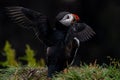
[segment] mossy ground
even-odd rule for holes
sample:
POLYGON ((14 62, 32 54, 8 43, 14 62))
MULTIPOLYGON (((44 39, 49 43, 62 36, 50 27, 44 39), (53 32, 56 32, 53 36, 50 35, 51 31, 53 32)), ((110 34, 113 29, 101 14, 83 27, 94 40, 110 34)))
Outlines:
MULTIPOLYGON (((69 67, 67 72, 64 73, 64 72, 57 73, 52 79, 53 80, 120 80, 120 69, 117 65, 117 67, 113 65, 109 65, 108 67, 108 65, 100 66, 96 64, 90 64, 88 65, 84 64, 86 65, 82 65, 79 67, 69 67)), ((27 67, 23 67, 19 68, 11 67, 12 68, 2 69, 0 71, 0 80, 47 80, 47 68, 39 68, 37 67, 38 68, 33 67, 35 68, 27 67)))

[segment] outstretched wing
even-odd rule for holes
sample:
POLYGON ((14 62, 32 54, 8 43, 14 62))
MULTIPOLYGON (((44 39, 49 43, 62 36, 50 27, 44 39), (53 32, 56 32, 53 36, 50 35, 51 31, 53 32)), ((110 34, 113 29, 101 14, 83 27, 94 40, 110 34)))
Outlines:
POLYGON ((35 11, 22 7, 14 6, 16 7, 6 7, 6 11, 10 18, 16 23, 22 27, 27 28, 32 28, 36 26, 40 23, 43 24, 41 23, 46 23, 47 21, 47 17, 40 13, 36 11, 35 11))
POLYGON ((84 23, 74 23, 70 28, 68 31, 66 38, 66 41, 68 44, 69 40, 77 38, 80 42, 83 42, 91 38, 93 38, 91 37, 95 35, 95 33, 91 27, 84 23))
POLYGON ((46 37, 45 37, 48 33, 50 29, 50 27, 48 23, 48 20, 46 16, 36 11, 35 11, 22 7, 14 6, 16 7, 6 7, 6 12, 11 19, 20 26, 28 29, 31 28, 33 29, 41 41, 47 40, 46 39, 46 37))
POLYGON ((91 36, 94 36, 96 34, 91 27, 84 23, 78 23, 74 25, 73 26, 74 30, 75 28, 75 32, 74 36, 78 38, 80 41, 81 42, 85 41, 91 38, 93 37, 91 36))
POLYGON ((91 38, 93 38, 91 37, 95 35, 95 33, 91 27, 84 23, 76 23, 72 25, 68 31, 66 38, 66 42, 65 40, 66 46, 66 53, 68 56, 68 63, 69 65, 73 65, 77 52, 78 49, 80 45, 80 42, 86 41, 87 40, 91 38))

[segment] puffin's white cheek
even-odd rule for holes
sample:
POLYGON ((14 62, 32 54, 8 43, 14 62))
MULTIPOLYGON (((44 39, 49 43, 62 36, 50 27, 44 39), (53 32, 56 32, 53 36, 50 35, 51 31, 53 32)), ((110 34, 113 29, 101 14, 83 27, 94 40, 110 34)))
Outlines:
POLYGON ((62 20, 59 22, 66 26, 70 26, 72 21, 70 20, 62 20))

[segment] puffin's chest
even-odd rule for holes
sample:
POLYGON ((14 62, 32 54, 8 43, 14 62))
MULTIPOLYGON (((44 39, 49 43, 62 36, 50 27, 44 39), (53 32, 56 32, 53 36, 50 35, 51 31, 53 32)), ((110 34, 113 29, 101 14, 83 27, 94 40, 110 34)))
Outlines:
POLYGON ((59 30, 54 30, 51 36, 51 38, 54 42, 58 42, 59 40, 59 42, 64 40, 66 33, 63 32, 59 30))
POLYGON ((47 41, 48 41, 47 44, 49 44, 51 46, 59 45, 63 43, 64 43, 66 34, 66 32, 59 30, 53 30, 52 32, 48 34, 47 41))

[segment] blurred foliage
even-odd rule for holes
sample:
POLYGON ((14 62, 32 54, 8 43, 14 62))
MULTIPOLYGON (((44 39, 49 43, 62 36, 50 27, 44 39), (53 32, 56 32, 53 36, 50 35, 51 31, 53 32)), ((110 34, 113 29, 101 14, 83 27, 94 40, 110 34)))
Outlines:
POLYGON ((107 66, 105 67, 95 64, 89 64, 91 65, 83 64, 85 65, 81 65, 81 67, 71 67, 69 68, 67 73, 64 73, 62 72, 58 74, 54 77, 53 78, 52 80, 119 80, 120 78, 120 66, 116 67, 116 66, 109 65, 105 65, 107 66))
MULTIPOLYGON (((46 69, 44 59, 41 59, 37 62, 34 56, 35 56, 35 52, 33 51, 29 45, 26 45, 26 47, 25 51, 26 55, 25 56, 20 58, 21 59, 26 61, 29 63, 26 65, 21 65, 15 58, 15 51, 12 47, 10 43, 7 41, 6 41, 4 49, 4 53, 6 54, 6 61, 1 63, 2 66, 6 66, 9 68, 1 69, 0 70, 0 80, 47 80, 47 67, 46 69)), ((114 59, 108 56, 108 57, 110 60, 110 64, 108 65, 104 64, 100 66, 101 65, 96 64, 96 60, 93 64, 91 62, 88 66, 88 64, 81 64, 80 67, 69 67, 66 72, 62 71, 54 76, 51 80, 119 80, 120 78, 120 60, 114 59)))
POLYGON ((42 57, 38 63, 39 65, 45 67, 45 62, 43 58, 42 57))
POLYGON ((23 67, 17 67, 19 68, 12 67, 4 69, 0 69, 0 80, 46 80, 47 76, 47 68, 41 68, 43 67, 39 68, 41 67, 37 68, 39 67, 34 68, 32 67, 25 66, 23 67))
POLYGON ((2 66, 9 66, 7 67, 12 66, 16 66, 14 67, 18 66, 18 64, 15 58, 16 56, 15 50, 14 50, 11 45, 7 40, 4 47, 4 52, 6 56, 6 61, 4 62, 0 62, 2 66))
POLYGON ((113 65, 115 67, 120 67, 120 59, 113 58, 109 56, 106 57, 110 60, 110 65, 113 65))
MULTIPOLYGON (((51 80, 119 80, 120 78, 120 66, 108 65, 104 65, 106 64, 101 65, 101 66, 95 63, 94 64, 90 63, 91 64, 81 64, 80 67, 69 67, 67 70, 67 72, 63 72, 63 71, 55 75, 54 76, 51 80)), ((34 68, 32 67, 25 66, 23 67, 16 68, 12 67, 14 68, 9 68, 0 70, 0 80, 47 80, 47 68, 45 67, 39 68, 41 67, 37 68, 39 67, 34 68)))
MULTIPOLYGON (((0 62, 0 65, 4 66, 5 68, 5 66, 10 67, 17 67, 20 66, 18 67, 22 66, 20 62, 15 59, 16 58, 16 54, 14 48, 13 50, 11 43, 10 45, 9 41, 6 41, 4 48, 4 52, 6 57, 6 61, 4 62, 0 62)), ((20 60, 24 60, 27 61, 27 66, 32 67, 39 67, 37 66, 41 67, 45 66, 45 62, 43 58, 42 58, 37 62, 34 56, 35 56, 35 54, 34 50, 32 50, 30 46, 27 44, 26 46, 25 53, 26 55, 22 57, 19 57, 20 60)))
POLYGON ((21 57, 18 59, 25 60, 29 63, 26 65, 31 66, 32 66, 32 67, 37 65, 36 60, 34 57, 35 55, 34 49, 33 51, 27 43, 26 48, 25 52, 27 54, 23 57, 21 57))
MULTIPOLYGON (((11 67, 4 69, 0 69, 0 80, 8 80, 11 75, 14 74, 17 68, 13 67, 11 67)), ((15 80, 17 79, 12 79, 15 80)))

